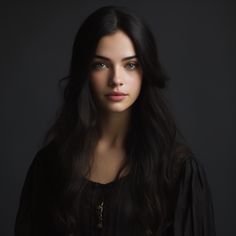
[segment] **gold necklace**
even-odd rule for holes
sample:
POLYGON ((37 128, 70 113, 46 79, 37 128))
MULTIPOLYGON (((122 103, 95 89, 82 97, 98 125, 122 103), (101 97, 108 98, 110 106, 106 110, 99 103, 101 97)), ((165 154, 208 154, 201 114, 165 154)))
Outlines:
POLYGON ((102 227, 103 229, 103 217, 104 205, 104 201, 103 201, 99 204, 98 204, 96 208, 97 212, 98 220, 97 227, 101 229, 102 227))

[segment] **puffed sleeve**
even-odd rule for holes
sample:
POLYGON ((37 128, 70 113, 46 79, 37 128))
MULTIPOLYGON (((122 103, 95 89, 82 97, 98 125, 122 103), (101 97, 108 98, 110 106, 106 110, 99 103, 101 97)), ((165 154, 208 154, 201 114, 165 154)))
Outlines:
POLYGON ((32 235, 33 225, 31 224, 33 224, 32 220, 33 220, 32 214, 33 202, 33 198, 35 187, 35 173, 37 168, 38 162, 38 154, 36 154, 36 155, 28 170, 23 186, 21 193, 19 204, 19 206, 16 217, 15 226, 15 236, 23 236, 23 235, 27 236, 32 235))
POLYGON ((200 161, 194 157, 186 159, 180 177, 180 182, 177 200, 175 213, 174 218, 174 236, 216 236, 215 229, 214 213, 211 192, 208 183, 204 167, 200 161))
POLYGON ((48 235, 48 229, 46 229, 46 225, 48 214, 48 207, 50 203, 50 184, 49 186, 50 179, 48 174, 47 167, 45 164, 45 160, 47 157, 44 150, 40 149, 36 154, 27 172, 26 176, 21 193, 18 210, 16 215, 14 233, 15 231, 15 236, 29 236, 48 235))

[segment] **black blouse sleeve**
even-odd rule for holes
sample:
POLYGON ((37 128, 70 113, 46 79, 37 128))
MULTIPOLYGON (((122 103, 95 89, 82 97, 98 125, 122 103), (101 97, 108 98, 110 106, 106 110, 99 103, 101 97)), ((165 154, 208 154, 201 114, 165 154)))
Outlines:
POLYGON ((37 168, 38 162, 38 154, 36 154, 36 156, 30 166, 27 173, 21 193, 18 210, 17 212, 15 224, 15 236, 23 236, 23 235, 27 236, 32 235, 33 226, 32 224, 33 216, 32 218, 33 203, 34 205, 33 199, 34 191, 36 186, 35 185, 35 172, 37 168))
POLYGON ((208 183, 204 167, 200 161, 194 157, 192 157, 186 160, 181 173, 180 180, 180 185, 177 200, 177 202, 174 219, 174 236, 215 236, 215 226, 213 206, 211 192, 208 183))
POLYGON ((48 215, 47 209, 50 202, 50 195, 48 194, 50 191, 49 178, 47 169, 45 165, 45 160, 47 157, 42 149, 37 152, 27 172, 20 198, 19 205, 15 221, 15 225, 14 230, 15 236, 29 236, 44 235, 48 235, 49 230, 45 227, 48 215))

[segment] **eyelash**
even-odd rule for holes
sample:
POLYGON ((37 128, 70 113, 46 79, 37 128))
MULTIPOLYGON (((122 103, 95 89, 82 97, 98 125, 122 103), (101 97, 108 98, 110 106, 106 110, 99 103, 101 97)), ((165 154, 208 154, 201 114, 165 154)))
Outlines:
POLYGON ((105 63, 101 62, 94 62, 92 65, 92 69, 96 70, 100 70, 104 68, 101 68, 101 65, 107 65, 105 63))
MULTIPOLYGON (((92 69, 97 70, 101 70, 105 67, 101 67, 102 66, 106 66, 108 69, 109 67, 109 65, 105 63, 101 62, 94 62, 92 65, 92 69)), ((127 67, 128 65, 129 69, 128 67, 129 70, 134 70, 140 65, 136 62, 129 62, 124 66, 127 67)))
POLYGON ((131 66, 131 65, 135 67, 132 69, 130 67, 130 70, 134 70, 135 69, 140 65, 136 62, 130 62, 125 65, 128 66, 126 65, 130 66, 131 66))

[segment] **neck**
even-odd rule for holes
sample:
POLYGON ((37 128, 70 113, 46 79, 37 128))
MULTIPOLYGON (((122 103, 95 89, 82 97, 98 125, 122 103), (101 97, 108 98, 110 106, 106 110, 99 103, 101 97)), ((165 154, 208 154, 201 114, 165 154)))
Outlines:
POLYGON ((124 144, 124 140, 128 130, 130 118, 130 110, 128 110, 123 112, 109 113, 103 114, 100 118, 101 136, 99 142, 102 145, 110 148, 115 147, 120 147, 122 148, 124 144))

